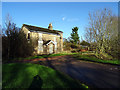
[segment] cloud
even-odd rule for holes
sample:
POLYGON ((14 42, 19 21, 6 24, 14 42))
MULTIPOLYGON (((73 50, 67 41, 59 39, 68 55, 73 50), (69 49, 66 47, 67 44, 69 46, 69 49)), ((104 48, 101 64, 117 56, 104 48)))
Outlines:
POLYGON ((79 21, 79 19, 77 18, 71 18, 66 20, 69 22, 79 21))
POLYGON ((62 17, 62 21, 66 21, 65 20, 69 22, 79 21, 79 18, 70 18, 62 17))
POLYGON ((62 20, 64 21, 66 18, 67 17, 63 17, 62 20))

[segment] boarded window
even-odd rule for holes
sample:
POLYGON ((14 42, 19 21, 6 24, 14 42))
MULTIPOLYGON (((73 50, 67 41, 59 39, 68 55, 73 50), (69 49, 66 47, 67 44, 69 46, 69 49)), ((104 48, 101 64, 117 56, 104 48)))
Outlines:
POLYGON ((43 41, 38 41, 38 50, 42 52, 43 52, 43 41))
POLYGON ((42 41, 42 33, 39 33, 39 41, 42 41))

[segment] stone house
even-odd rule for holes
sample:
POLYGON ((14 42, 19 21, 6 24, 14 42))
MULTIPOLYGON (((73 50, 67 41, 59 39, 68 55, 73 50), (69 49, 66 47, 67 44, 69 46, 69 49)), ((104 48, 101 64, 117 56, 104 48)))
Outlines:
POLYGON ((49 28, 43 28, 29 25, 23 24, 22 28, 21 29, 26 35, 27 40, 28 38, 28 42, 32 42, 33 45, 35 50, 34 53, 35 54, 47 54, 58 53, 62 51, 63 51, 63 33, 62 31, 54 30, 53 29, 51 22, 48 27, 49 28))

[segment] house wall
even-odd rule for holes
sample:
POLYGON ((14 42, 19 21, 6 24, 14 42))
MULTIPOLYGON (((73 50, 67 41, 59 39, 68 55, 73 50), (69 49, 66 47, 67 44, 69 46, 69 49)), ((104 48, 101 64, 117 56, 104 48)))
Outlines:
MULTIPOLYGON (((46 41, 51 40, 57 43, 56 50, 55 48, 55 53, 58 53, 62 51, 63 49, 63 37, 62 33, 59 33, 60 35, 46 33, 42 33, 42 38, 43 42, 46 41)), ((33 45, 35 49, 34 55, 35 54, 49 54, 47 53, 48 51, 49 44, 48 46, 44 45, 43 46, 43 51, 38 51, 38 40, 40 40, 39 37, 40 39, 39 34, 38 32, 30 32, 30 40, 31 40, 33 45)), ((22 28, 22 29, 26 35, 26 38, 28 38, 28 36, 29 30, 25 27, 22 28)))
POLYGON ((61 45, 61 41, 60 36, 56 35, 43 34, 42 33, 42 37, 43 41, 46 41, 51 40, 57 43, 56 49, 55 53, 61 52, 61 47, 60 49, 61 45))
POLYGON ((59 33, 60 35, 60 41, 61 45, 60 43, 60 49, 61 51, 60 52, 64 51, 63 50, 63 33, 59 33))
POLYGON ((34 45, 34 50, 36 50, 32 53, 35 54, 37 54, 38 48, 38 33, 32 32, 31 33, 26 27, 22 27, 22 31, 26 34, 26 38, 28 38, 28 33, 30 32, 30 36, 30 40, 27 40, 30 41, 31 39, 32 42, 33 47, 34 45))

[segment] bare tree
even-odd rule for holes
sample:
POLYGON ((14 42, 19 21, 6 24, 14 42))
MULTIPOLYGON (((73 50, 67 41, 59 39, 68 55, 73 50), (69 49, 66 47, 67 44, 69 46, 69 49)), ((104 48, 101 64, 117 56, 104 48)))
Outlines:
POLYGON ((89 25, 86 29, 86 38, 90 43, 94 41, 94 43, 95 41, 97 45, 96 52, 96 56, 103 58, 105 55, 105 57, 109 55, 105 52, 111 50, 111 45, 112 45, 111 41, 113 38, 113 37, 117 36, 115 35, 117 32, 117 24, 115 18, 114 16, 113 18, 112 11, 109 9, 104 8, 106 9, 103 10, 99 10, 92 13, 89 13, 89 25))
MULTIPOLYGON (((7 42, 6 43, 8 47, 7 50, 7 57, 9 60, 10 54, 10 31, 12 20, 12 19, 8 13, 5 20, 4 30, 3 28, 4 32, 4 36, 5 35, 9 38, 5 38, 8 40, 6 40, 7 42)), ((3 38, 3 40, 4 40, 4 39, 3 38)))
POLYGON ((2 51, 3 58, 5 58, 5 60, 9 60, 13 58, 22 57, 23 57, 27 56, 32 55, 34 47, 33 49, 33 47, 31 43, 32 42, 28 43, 28 42, 24 33, 25 32, 20 31, 20 28, 15 26, 17 25, 16 24, 12 22, 11 18, 10 18, 9 14, 8 14, 5 21, 5 25, 4 28, 5 32, 3 36, 2 37, 2 48, 3 46, 2 51))
POLYGON ((86 26, 85 31, 86 29, 85 37, 86 41, 90 43, 92 43, 93 39, 94 41, 92 30, 91 28, 87 28, 86 26))

